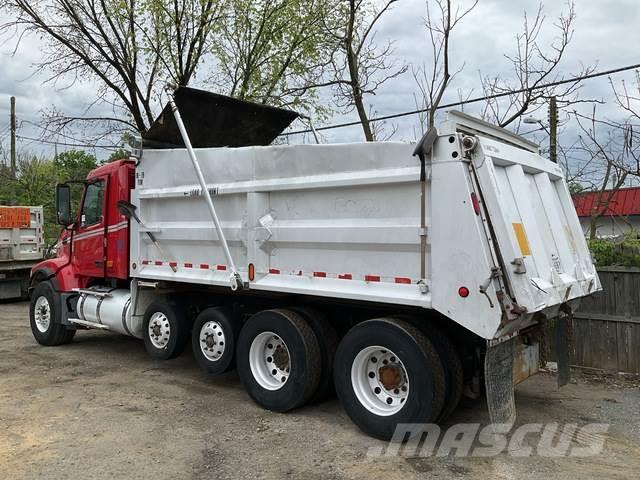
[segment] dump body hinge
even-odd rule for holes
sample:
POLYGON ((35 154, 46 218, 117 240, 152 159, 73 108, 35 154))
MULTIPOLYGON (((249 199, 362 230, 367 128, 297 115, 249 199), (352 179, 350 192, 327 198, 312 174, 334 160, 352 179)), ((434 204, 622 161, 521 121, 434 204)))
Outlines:
POLYGON ((494 280, 502 276, 502 270, 498 267, 492 267, 490 275, 484 283, 480 285, 479 290, 482 294, 486 296, 486 297, 489 302, 491 308, 495 307, 488 293, 488 289, 492 282, 494 280))

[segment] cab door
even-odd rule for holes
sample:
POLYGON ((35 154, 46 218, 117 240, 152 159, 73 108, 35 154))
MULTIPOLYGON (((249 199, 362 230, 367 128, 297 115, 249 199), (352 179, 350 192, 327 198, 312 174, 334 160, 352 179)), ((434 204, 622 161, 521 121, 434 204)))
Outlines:
POLYGON ((106 208, 107 176, 93 180, 85 187, 78 224, 73 239, 73 264, 79 275, 89 277, 105 278, 105 244, 106 208))

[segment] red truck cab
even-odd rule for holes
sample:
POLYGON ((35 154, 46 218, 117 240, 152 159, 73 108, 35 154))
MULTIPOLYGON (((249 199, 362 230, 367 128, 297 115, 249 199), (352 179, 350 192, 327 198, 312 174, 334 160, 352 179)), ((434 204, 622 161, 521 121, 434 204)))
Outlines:
MULTIPOLYGON (((57 212, 58 222, 66 225, 60 235, 56 247, 56 257, 42 261, 32 268, 31 287, 44 280, 51 280, 55 288, 60 292, 70 292, 77 288, 85 288, 94 284, 107 283, 115 284, 129 279, 129 221, 117 209, 117 202, 121 200, 130 201, 130 192, 134 185, 135 169, 135 160, 120 160, 100 166, 89 173, 86 180, 78 212, 57 212)), ((69 195, 69 185, 63 184, 58 186, 57 195, 69 195)))

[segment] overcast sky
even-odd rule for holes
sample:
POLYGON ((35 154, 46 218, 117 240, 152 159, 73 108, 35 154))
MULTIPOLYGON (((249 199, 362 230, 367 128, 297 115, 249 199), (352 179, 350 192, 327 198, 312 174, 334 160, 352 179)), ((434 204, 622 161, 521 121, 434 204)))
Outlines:
MULTIPOLYGON (((480 0, 478 7, 466 18, 455 33, 452 48, 452 61, 454 69, 465 65, 449 92, 450 101, 456 99, 458 88, 466 95, 471 91, 474 96, 481 94, 479 71, 485 74, 510 76, 509 65, 503 55, 514 51, 516 34, 522 30, 523 12, 534 15, 538 5, 538 0, 480 0)), ((26 122, 38 122, 41 109, 53 107, 70 115, 82 114, 95 97, 95 85, 90 83, 78 84, 67 90, 56 89, 53 85, 43 83, 46 78, 45 74, 35 72, 33 65, 40 59, 40 45, 36 38, 26 38, 15 55, 12 54, 14 41, 1 40, 0 49, 0 140, 6 144, 6 130, 9 124, 9 96, 16 95, 20 136, 39 137, 42 131, 26 122)), ((637 0, 575 0, 576 12, 575 35, 559 72, 568 75, 579 72, 582 65, 597 65, 600 70, 640 63, 637 48, 640 43, 639 12, 637 0)), ((380 43, 390 38, 396 45, 396 55, 410 66, 417 67, 428 61, 429 45, 423 23, 425 12, 425 0, 400 0, 397 5, 382 21, 377 38, 380 43)), ((416 108, 412 95, 418 91, 410 73, 389 82, 375 97, 367 99, 378 114, 384 115, 416 108)), ((602 78, 587 82, 581 94, 585 98, 594 98, 609 101, 602 109, 615 116, 608 80, 602 78)), ((552 24, 567 5, 561 2, 546 2, 545 7, 546 23, 541 36, 541 44, 549 44, 557 33, 552 24)), ((326 135, 328 141, 356 141, 363 138, 358 128, 347 128, 334 131, 326 135)), ((416 118, 396 122, 398 129, 394 139, 409 140, 415 137, 416 118)), ((52 147, 21 139, 19 146, 30 151, 48 153, 52 147)), ((613 77, 617 81, 633 79, 633 72, 613 77)), ((347 116, 336 115, 335 120, 356 119, 354 113, 347 116)), ((109 152, 102 150, 95 150, 99 158, 104 158, 109 152)))

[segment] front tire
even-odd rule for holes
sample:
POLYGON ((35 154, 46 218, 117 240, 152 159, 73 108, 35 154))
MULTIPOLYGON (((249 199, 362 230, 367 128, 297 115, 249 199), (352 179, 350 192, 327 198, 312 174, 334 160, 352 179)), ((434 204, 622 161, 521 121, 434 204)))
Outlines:
POLYGON ((398 424, 411 423, 430 423, 437 419, 444 403, 445 381, 443 366, 433 344, 419 330, 409 323, 395 318, 382 318, 366 321, 353 327, 340 342, 336 355, 334 375, 336 392, 345 410, 354 423, 368 435, 385 440, 392 438, 398 424))
POLYGON ((143 327, 144 345, 149 355, 155 359, 162 360, 166 360, 177 357, 183 350, 189 338, 189 327, 187 323, 183 309, 175 302, 168 299, 158 299, 151 303, 147 309, 144 316, 143 327))
POLYGON ((33 336, 39 344, 46 346, 55 346, 68 343, 72 340, 75 334, 75 329, 67 329, 61 322, 58 305, 58 296, 50 281, 44 281, 36 285, 31 296, 30 309, 30 324, 33 336))

